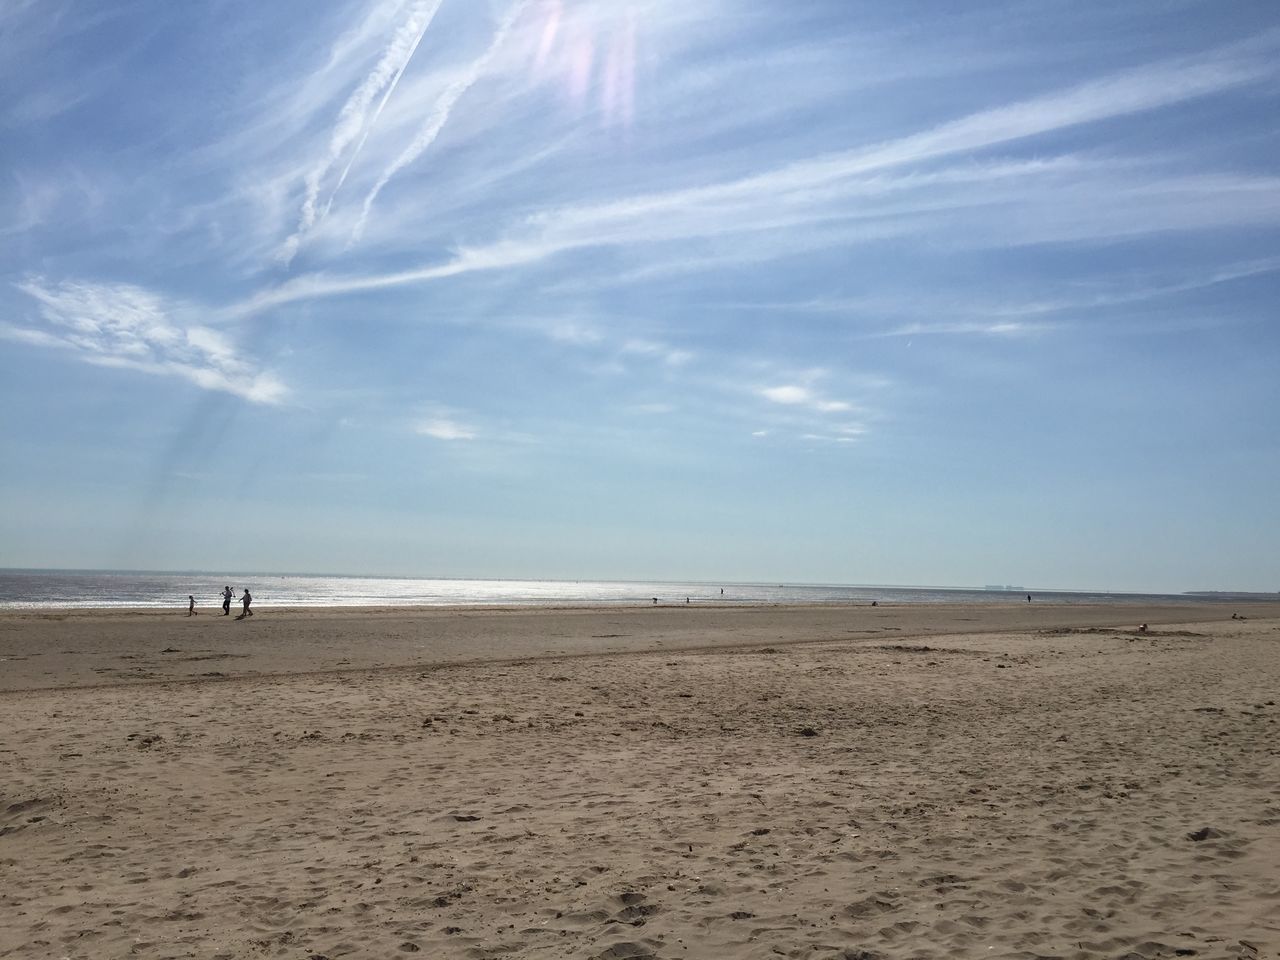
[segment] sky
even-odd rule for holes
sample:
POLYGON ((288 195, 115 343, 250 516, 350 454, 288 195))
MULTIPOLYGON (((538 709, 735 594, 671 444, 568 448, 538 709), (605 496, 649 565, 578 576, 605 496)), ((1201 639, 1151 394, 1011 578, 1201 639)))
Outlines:
POLYGON ((791 4, 721 0, 205 0, 4 0, 0 27, 0 566, 977 586, 991 584, 1125 591, 1280 590, 1280 9, 1270 0, 974 0, 809 0, 791 4))

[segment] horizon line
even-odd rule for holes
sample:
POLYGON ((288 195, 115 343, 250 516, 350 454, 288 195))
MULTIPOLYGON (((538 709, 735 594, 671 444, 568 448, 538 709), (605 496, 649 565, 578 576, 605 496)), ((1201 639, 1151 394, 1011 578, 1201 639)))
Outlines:
MULTIPOLYGON (((854 589, 927 590, 990 593, 1037 594, 1094 594, 1126 596, 1247 595, 1267 596, 1280 595, 1280 590, 1274 592, 1225 588, 1198 588, 1172 591, 1069 587, 988 585, 953 585, 897 583, 852 583, 829 581, 792 581, 769 579, 739 580, 695 577, 570 577, 429 575, 400 573, 361 573, 322 571, 293 571, 239 570, 235 575, 243 577, 290 577, 395 580, 557 583, 681 583, 707 585, 806 587, 854 589)), ((42 573, 46 574, 175 575, 228 576, 227 571, 196 568, 176 569, 90 567, 0 567, 0 574, 42 573)))

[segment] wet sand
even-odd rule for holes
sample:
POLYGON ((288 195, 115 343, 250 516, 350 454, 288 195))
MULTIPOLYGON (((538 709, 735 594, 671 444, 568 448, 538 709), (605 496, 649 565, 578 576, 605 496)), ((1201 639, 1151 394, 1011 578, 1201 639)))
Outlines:
POLYGON ((557 958, 1278 957, 1280 946, 1280 605, 1031 605, 1014 606, 315 611, 264 610, 240 623, 212 612, 4 614, 0 623, 0 957, 378 957, 557 958))
POLYGON ((187 618, 185 610, 0 612, 0 691, 180 679, 216 679, 255 675, 394 668, 421 665, 648 651, 722 649, 768 643, 800 643, 1046 629, 1220 622, 1235 613, 1252 617, 1280 616, 1280 603, 1224 604, 1188 601, 1157 606, 1142 604, 941 604, 772 606, 696 605, 571 608, 262 608, 244 621, 211 608, 187 618))

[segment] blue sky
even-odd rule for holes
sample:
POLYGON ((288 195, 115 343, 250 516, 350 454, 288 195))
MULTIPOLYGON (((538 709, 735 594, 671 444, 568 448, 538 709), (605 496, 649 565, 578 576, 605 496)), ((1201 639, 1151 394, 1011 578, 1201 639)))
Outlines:
POLYGON ((271 570, 498 577, 653 578, 963 585, 1000 583, 1121 590, 1280 589, 1280 12, 1272 2, 840 2, 363 0, 325 2, 9 0, 0 18, 0 566, 271 570))

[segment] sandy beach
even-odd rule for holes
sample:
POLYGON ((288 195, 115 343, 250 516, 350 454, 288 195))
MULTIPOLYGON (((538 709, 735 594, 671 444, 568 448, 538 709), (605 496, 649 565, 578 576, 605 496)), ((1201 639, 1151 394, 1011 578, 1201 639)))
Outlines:
POLYGON ((449 958, 1045 958, 1280 957, 1280 604, 1085 605, 617 608, 545 610, 269 610, 246 620, 165 612, 10 612, 0 616, 0 957, 311 958, 423 956, 449 958))

